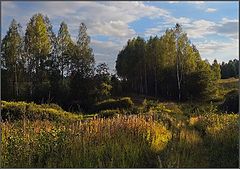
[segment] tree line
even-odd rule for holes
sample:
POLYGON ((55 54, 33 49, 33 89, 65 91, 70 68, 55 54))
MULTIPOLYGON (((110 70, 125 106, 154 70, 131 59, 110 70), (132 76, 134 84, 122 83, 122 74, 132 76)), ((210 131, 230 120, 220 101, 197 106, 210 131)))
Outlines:
POLYGON ((235 59, 233 60, 229 60, 228 63, 222 62, 221 66, 220 64, 221 72, 221 77, 224 79, 232 77, 239 77, 239 60, 235 59))
POLYGON ((2 40, 1 49, 1 79, 2 83, 1 87, 2 99, 7 100, 20 100, 33 101, 39 103, 54 102, 66 107, 68 107, 75 104, 86 110, 94 103, 110 95, 111 86, 110 81, 110 76, 107 65, 103 63, 95 66, 95 62, 93 52, 89 45, 90 43, 90 38, 87 33, 87 26, 82 22, 79 27, 76 42, 72 40, 66 23, 62 21, 57 36, 53 31, 51 23, 48 17, 38 13, 30 18, 24 34, 21 25, 17 21, 13 19, 10 25, 6 35, 2 40))
POLYGON ((119 53, 117 58, 116 65, 117 74, 124 82, 126 90, 133 91, 140 94, 149 95, 166 99, 172 99, 182 101, 182 100, 207 99, 216 93, 216 80, 221 78, 220 67, 216 60, 212 65, 205 60, 202 60, 199 52, 194 45, 190 41, 180 25, 176 24, 174 28, 165 30, 167 31, 160 37, 157 36, 153 37, 151 36, 146 42, 144 38, 138 37, 128 40, 126 45, 119 53))
POLYGON ((151 37, 146 41, 142 37, 137 37, 129 40, 124 48, 119 52, 116 63, 117 74, 110 74, 108 66, 104 63, 96 65, 93 52, 90 46, 90 38, 87 33, 87 26, 83 23, 79 24, 78 35, 75 42, 72 39, 66 22, 61 22, 57 34, 54 33, 50 19, 42 14, 38 13, 31 17, 27 24, 25 32, 17 21, 13 19, 5 36, 2 40, 1 47, 1 98, 4 100, 18 100, 33 101, 37 103, 56 103, 69 110, 89 111, 95 103, 111 97, 132 93, 154 96, 158 98, 179 100, 180 101, 192 99, 206 99, 213 95, 216 90, 216 80, 223 76, 223 65, 218 64, 216 59, 212 65, 205 60, 202 60, 198 51, 195 46, 191 43, 186 34, 178 23, 173 29, 167 29, 164 35, 151 37))

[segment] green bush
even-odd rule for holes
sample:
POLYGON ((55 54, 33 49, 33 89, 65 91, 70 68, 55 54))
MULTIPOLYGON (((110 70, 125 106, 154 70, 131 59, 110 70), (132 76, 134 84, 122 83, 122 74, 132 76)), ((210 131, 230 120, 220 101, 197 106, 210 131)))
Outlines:
POLYGON ((226 94, 224 103, 220 106, 222 109, 228 112, 232 112, 237 113, 239 112, 239 91, 237 90, 232 90, 232 91, 226 94))
POLYGON ((1 101, 1 111, 2 119, 11 121, 16 120, 24 119, 25 118, 31 120, 42 120, 44 119, 53 121, 53 120, 57 121, 68 120, 78 120, 82 119, 82 116, 67 112, 63 111, 59 106, 55 105, 38 105, 34 103, 18 102, 11 102, 1 101))
POLYGON ((48 104, 41 104, 42 107, 48 108, 52 108, 56 110, 63 111, 63 110, 59 105, 52 103, 48 104))
POLYGON ((104 101, 97 103, 94 107, 94 111, 96 112, 100 112, 101 110, 116 109, 128 109, 132 107, 133 106, 133 102, 132 102, 131 98, 127 97, 122 97, 124 98, 116 99, 118 100, 112 99, 104 100, 104 101))
POLYGON ((121 113, 119 109, 115 109, 117 110, 104 110, 100 111, 98 115, 100 116, 98 117, 102 117, 107 118, 116 116, 116 115, 121 113))

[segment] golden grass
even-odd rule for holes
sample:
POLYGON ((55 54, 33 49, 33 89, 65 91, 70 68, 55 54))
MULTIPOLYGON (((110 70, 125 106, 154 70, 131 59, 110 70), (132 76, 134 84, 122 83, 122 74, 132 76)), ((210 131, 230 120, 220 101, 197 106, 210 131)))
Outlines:
POLYGON ((97 118, 85 121, 79 121, 72 123, 64 124, 47 121, 35 121, 23 120, 13 123, 6 122, 1 124, 2 132, 2 155, 1 159, 2 163, 2 167, 136 167, 157 166, 159 162, 153 160, 157 157, 156 154, 160 151, 164 149, 171 137, 171 133, 163 126, 154 121, 150 117, 136 116, 119 116, 109 119, 97 118))

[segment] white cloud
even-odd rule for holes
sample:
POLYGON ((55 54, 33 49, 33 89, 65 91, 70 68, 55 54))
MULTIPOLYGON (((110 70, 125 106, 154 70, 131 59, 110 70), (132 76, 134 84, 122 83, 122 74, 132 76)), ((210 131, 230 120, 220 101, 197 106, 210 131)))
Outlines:
POLYGON ((187 24, 191 22, 191 19, 186 17, 182 17, 176 18, 172 16, 167 16, 165 17, 166 23, 171 24, 177 24, 175 23, 183 24, 187 24))
POLYGON ((179 1, 169 1, 168 3, 172 4, 179 3, 181 2, 179 1))
POLYGON ((216 33, 215 32, 213 29, 213 28, 216 24, 215 22, 204 20, 204 19, 192 21, 190 18, 182 17, 178 18, 172 17, 165 17, 166 21, 162 24, 156 27, 150 28, 146 30, 145 34, 151 35, 150 34, 154 35, 154 33, 158 33, 163 32, 168 28, 170 28, 174 27, 176 23, 178 23, 183 26, 183 30, 187 32, 188 36, 191 38, 200 38, 210 34, 216 33))
POLYGON ((205 11, 205 12, 212 13, 217 11, 217 9, 213 8, 207 8, 205 11))
POLYGON ((120 41, 125 41, 125 43, 127 39, 131 38, 136 35, 136 31, 129 26, 130 23, 138 20, 143 17, 148 17, 152 19, 163 16, 167 16, 169 14, 168 11, 152 6, 150 6, 146 5, 141 2, 124 2, 118 3, 112 2, 104 3, 100 4, 99 8, 94 10, 95 11, 99 11, 97 15, 97 17, 95 12, 91 12, 91 8, 87 8, 89 13, 84 16, 86 17, 81 19, 88 25, 90 35, 103 35, 110 36, 114 37, 120 41))
POLYGON ((144 36, 147 37, 154 36, 162 34, 164 30, 163 29, 161 26, 156 27, 150 28, 145 31, 144 36))
MULTIPOLYGON (((169 15, 169 11, 153 6, 147 5, 142 2, 89 2, 82 2, 77 2, 32 2, 38 6, 37 10, 31 8, 27 11, 17 6, 12 7, 13 3, 9 2, 3 2, 4 9, 2 14, 5 16, 11 16, 15 17, 18 21, 22 21, 23 16, 26 19, 24 23, 25 25, 28 20, 34 13, 39 12, 46 14, 53 20, 65 20, 69 26, 71 30, 76 30, 81 22, 84 22, 88 27, 90 35, 99 34, 111 36, 123 37, 127 38, 132 37, 135 33, 135 31, 129 27, 129 23, 137 20, 143 17, 148 17, 152 19, 163 16, 169 15), (11 10, 11 13, 6 12, 11 10)), ((28 3, 24 2, 27 4, 32 4, 28 3)))
POLYGON ((214 22, 202 19, 200 20, 193 21, 190 25, 190 23, 185 25, 186 26, 183 26, 188 34, 189 37, 192 38, 202 38, 207 35, 214 34, 215 32, 214 28, 216 25, 216 23, 214 22))
POLYGON ((147 29, 145 33, 150 34, 161 32, 164 31, 161 29, 166 29, 166 27, 170 28, 175 26, 174 25, 177 23, 181 24, 186 32, 190 38, 203 38, 207 36, 208 35, 218 35, 228 37, 226 38, 238 39, 238 35, 239 35, 238 31, 239 27, 239 20, 235 19, 222 18, 222 20, 215 22, 203 19, 197 20, 193 20, 189 18, 183 17, 177 18, 169 16, 164 18, 166 21, 162 24, 158 26, 151 28, 147 29))
POLYGON ((237 40, 233 40, 229 42, 218 41, 212 40, 206 40, 202 42, 200 42, 195 44, 200 53, 202 57, 202 58, 207 59, 211 62, 215 59, 226 62, 231 59, 237 58, 239 51, 239 41, 237 40))
POLYGON ((149 28, 144 32, 144 36, 146 37, 153 36, 159 35, 158 36, 163 34, 166 30, 166 29, 174 27, 176 23, 179 23, 181 25, 186 25, 190 24, 191 20, 191 19, 184 17, 176 18, 172 16, 165 16, 164 18, 164 22, 159 25, 155 27, 149 28))
POLYGON ((173 4, 179 3, 183 3, 196 4, 202 4, 205 2, 203 1, 168 1, 168 3, 173 4))
POLYGON ((202 1, 189 1, 186 3, 197 4, 204 4, 206 2, 202 1))
POLYGON ((239 27, 239 21, 236 19, 230 20, 232 19, 222 18, 222 20, 218 26, 216 27, 215 28, 218 35, 222 35, 228 37, 232 39, 239 39, 239 31, 238 33, 239 27))
POLYGON ((111 70, 113 71, 115 67, 115 60, 116 62, 118 52, 122 49, 123 44, 121 44, 111 41, 104 41, 94 40, 94 38, 91 42, 91 47, 93 48, 95 56, 96 62, 96 64, 105 62, 106 63, 107 63, 110 69, 111 70))

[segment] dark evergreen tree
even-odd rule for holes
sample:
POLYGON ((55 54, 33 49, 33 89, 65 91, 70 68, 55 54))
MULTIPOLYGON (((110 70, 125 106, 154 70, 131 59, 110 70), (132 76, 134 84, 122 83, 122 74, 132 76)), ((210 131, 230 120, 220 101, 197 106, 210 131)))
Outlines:
POLYGON ((16 22, 17 21, 13 19, 10 25, 6 35, 3 39, 1 45, 1 69, 2 73, 1 80, 3 82, 2 89, 2 98, 5 99, 18 99, 20 96, 21 92, 24 92, 20 89, 23 87, 25 67, 24 68, 25 62, 25 60, 23 50, 23 37, 21 33, 21 25, 16 22))

